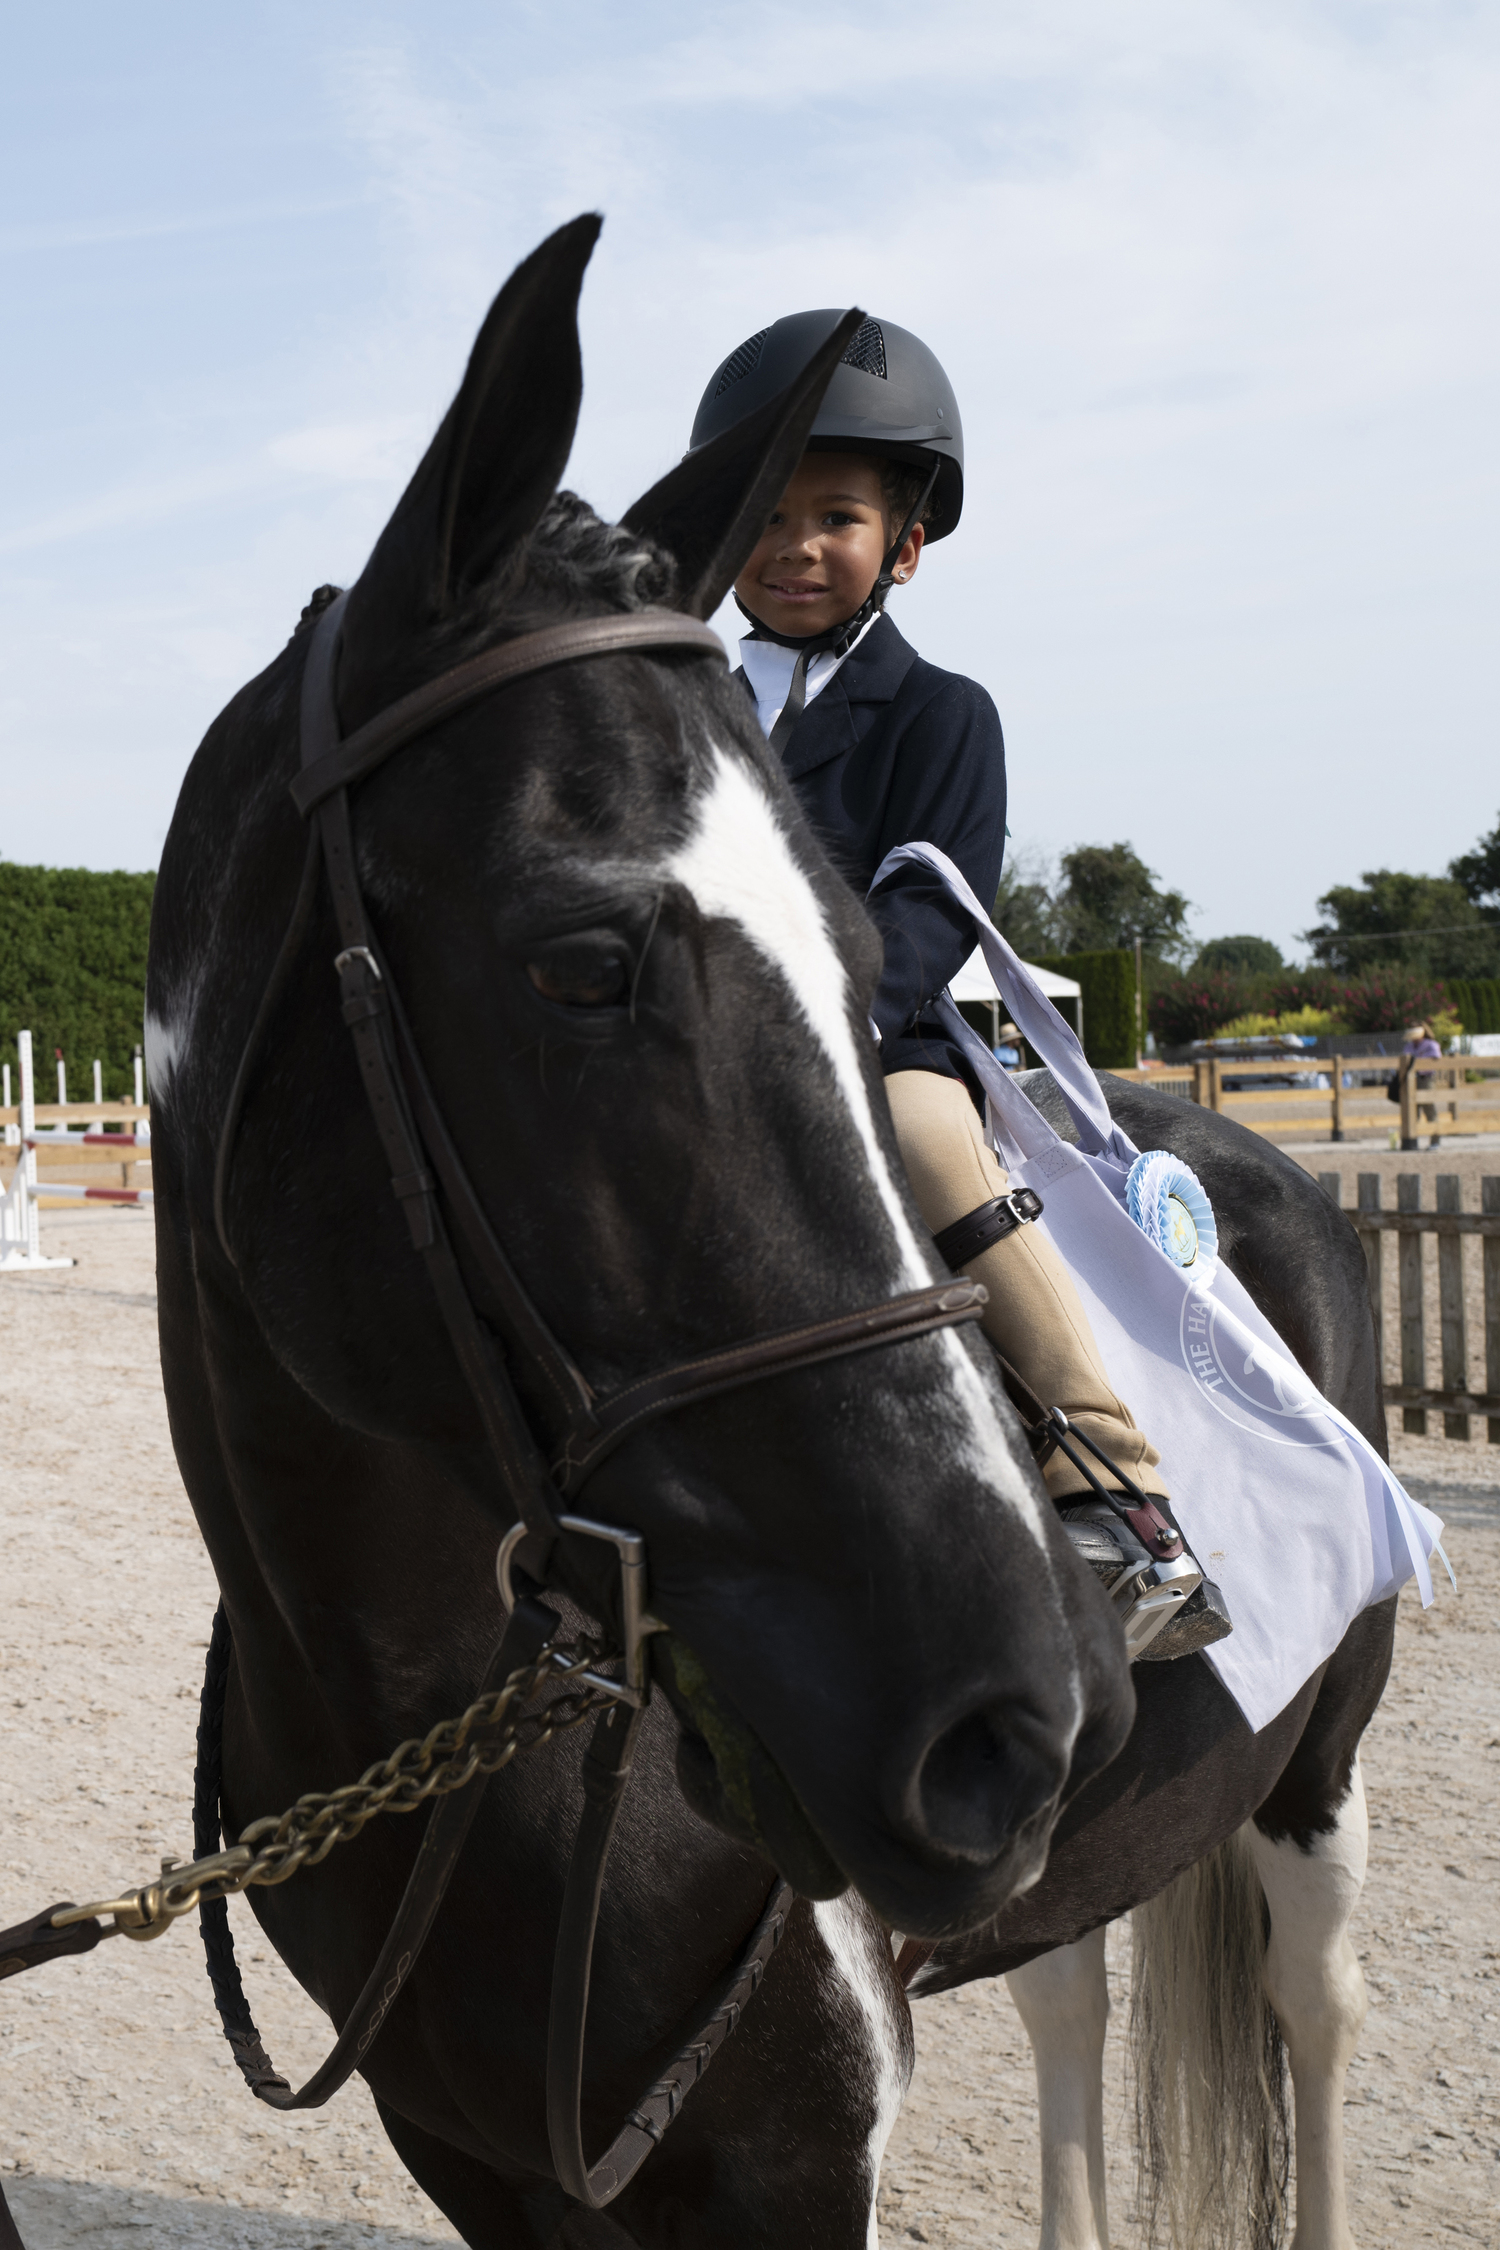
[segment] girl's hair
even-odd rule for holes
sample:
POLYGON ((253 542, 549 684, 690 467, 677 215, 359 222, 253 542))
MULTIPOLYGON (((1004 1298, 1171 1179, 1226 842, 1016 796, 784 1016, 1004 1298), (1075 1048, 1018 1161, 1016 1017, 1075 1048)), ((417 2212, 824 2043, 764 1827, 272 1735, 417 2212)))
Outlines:
MULTIPOLYGON (((927 479, 926 472, 907 462, 887 458, 879 461, 882 498, 889 517, 889 536, 893 540, 920 496, 927 479)), ((939 519, 941 512, 934 493, 923 508, 918 520, 925 528, 939 519)))

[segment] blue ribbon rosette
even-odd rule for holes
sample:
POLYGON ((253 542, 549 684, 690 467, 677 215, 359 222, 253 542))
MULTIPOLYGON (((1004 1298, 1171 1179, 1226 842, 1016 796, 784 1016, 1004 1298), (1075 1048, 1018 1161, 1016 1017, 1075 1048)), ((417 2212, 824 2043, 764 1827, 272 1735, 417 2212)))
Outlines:
POLYGON ((1150 1241, 1180 1268, 1194 1270, 1205 1277, 1218 1258, 1217 1226, 1207 1194, 1191 1169, 1170 1153, 1156 1150, 1137 1157, 1126 1180, 1126 1205, 1130 1216, 1150 1241))

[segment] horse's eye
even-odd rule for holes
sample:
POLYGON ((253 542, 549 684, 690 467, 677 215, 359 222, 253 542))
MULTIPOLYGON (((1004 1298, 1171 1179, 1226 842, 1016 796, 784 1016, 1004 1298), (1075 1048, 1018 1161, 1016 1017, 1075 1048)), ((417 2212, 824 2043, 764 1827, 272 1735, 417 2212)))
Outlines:
POLYGON ((601 1009, 622 1005, 629 996, 630 981, 629 966, 624 954, 616 948, 602 948, 596 943, 560 944, 543 959, 526 963, 526 973, 535 991, 552 1003, 578 1009, 601 1009))

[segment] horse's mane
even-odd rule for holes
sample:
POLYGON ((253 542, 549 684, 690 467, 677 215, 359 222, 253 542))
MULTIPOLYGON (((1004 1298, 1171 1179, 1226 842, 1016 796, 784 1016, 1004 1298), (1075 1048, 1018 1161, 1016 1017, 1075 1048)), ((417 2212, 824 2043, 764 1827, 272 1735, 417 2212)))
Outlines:
MULTIPOLYGON (((651 540, 618 524, 605 524, 581 497, 565 489, 555 493, 501 588, 501 581, 491 581, 508 615, 517 592, 536 593, 571 608, 601 601, 625 611, 668 605, 676 592, 676 568, 671 558, 651 540)), ((491 622, 498 622, 498 611, 491 611, 491 622)))
MULTIPOLYGON (((508 562, 423 633, 427 654, 452 660, 489 641, 502 628, 511 633, 524 632, 567 615, 594 612, 601 606, 628 612, 671 604, 676 592, 676 567, 671 557, 647 537, 601 519, 583 499, 565 488, 554 495, 531 533, 508 562)), ((327 583, 317 588, 302 612, 292 638, 306 632, 342 589, 327 583)))

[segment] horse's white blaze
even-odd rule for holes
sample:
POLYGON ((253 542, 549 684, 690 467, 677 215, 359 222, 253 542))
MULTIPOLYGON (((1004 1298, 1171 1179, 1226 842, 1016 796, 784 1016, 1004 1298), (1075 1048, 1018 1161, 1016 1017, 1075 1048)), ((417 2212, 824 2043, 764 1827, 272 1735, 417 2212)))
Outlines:
MULTIPOLYGON (((716 748, 710 781, 697 801, 694 830, 662 871, 689 890, 705 916, 733 920, 784 981, 808 1027, 823 1049, 892 1235, 891 1294, 928 1285, 932 1276, 876 1130, 853 1028, 844 967, 813 886, 798 862, 757 775, 716 748)), ((938 1332, 954 1403, 950 1426, 971 1470, 1023 1521, 1041 1547, 1044 1537, 1040 1513, 973 1362, 950 1330, 938 1332)))
MULTIPOLYGON (((1017 1513, 1041 1549, 1045 1543, 1040 1511, 1010 1451, 1008 1441, 976 1369, 951 1330, 940 1332, 949 1364, 949 1373, 961 1410, 952 1423, 955 1438, 961 1437, 968 1469, 991 1485, 999 1499, 1017 1513)), ((1069 1751, 1082 1720, 1082 1696, 1075 1670, 1072 1680, 1075 1708, 1073 1726, 1068 1742, 1069 1751)), ((1040 1878, 1045 1858, 1034 1875, 1022 1888, 1040 1878)))
POLYGON ((706 915, 737 920, 759 952, 777 968, 830 1061, 839 1091, 863 1146, 870 1175, 891 1225, 899 1261, 894 1287, 911 1289, 927 1285, 931 1278, 878 1139, 852 1031, 844 969, 810 880, 798 865, 764 790, 748 768, 716 751, 712 783, 698 803, 698 826, 670 864, 669 874, 689 889, 706 915))
POLYGON ((878 2250, 876 2201, 884 2152, 906 2094, 910 2071, 906 2046, 888 1985, 883 1983, 870 1957, 870 1936, 858 1908, 847 1896, 813 1905, 817 1926, 839 1979, 860 2020, 865 2034, 875 2113, 867 2145, 870 2208, 866 2250, 878 2250))

